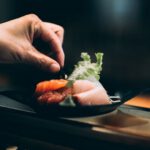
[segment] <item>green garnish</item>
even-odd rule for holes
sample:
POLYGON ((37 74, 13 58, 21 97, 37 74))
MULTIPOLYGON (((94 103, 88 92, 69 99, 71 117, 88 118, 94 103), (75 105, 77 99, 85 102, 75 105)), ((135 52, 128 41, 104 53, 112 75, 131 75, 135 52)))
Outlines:
MULTIPOLYGON (((88 53, 81 53, 81 57, 83 60, 78 62, 76 66, 75 64, 75 68, 71 74, 68 78, 68 82, 66 86, 67 88, 68 86, 68 88, 73 86, 73 83, 77 80, 89 80, 97 84, 99 84, 99 81, 98 81, 100 78, 100 73, 102 69, 102 65, 103 53, 97 53, 95 54, 96 58, 96 62, 91 62, 91 58, 89 54, 88 56, 88 53)), ((61 106, 74 106, 72 107, 76 106, 76 105, 71 95, 70 95, 62 102, 58 104, 61 106)))
POLYGON ((72 87, 75 81, 76 80, 68 80, 68 82, 66 86, 67 87, 69 88, 72 87))
POLYGON ((81 57, 83 60, 78 62, 76 66, 75 64, 75 68, 71 75, 69 76, 68 80, 80 80, 78 79, 85 80, 89 80, 95 82, 93 81, 98 81, 100 78, 100 73, 102 69, 102 65, 103 53, 95 53, 96 58, 96 62, 91 62, 91 58, 89 54, 84 52, 82 54, 81 52, 81 57))
POLYGON ((65 98, 66 99, 58 104, 61 106, 70 106, 75 107, 76 105, 74 101, 75 100, 73 100, 71 95, 69 95, 65 98))

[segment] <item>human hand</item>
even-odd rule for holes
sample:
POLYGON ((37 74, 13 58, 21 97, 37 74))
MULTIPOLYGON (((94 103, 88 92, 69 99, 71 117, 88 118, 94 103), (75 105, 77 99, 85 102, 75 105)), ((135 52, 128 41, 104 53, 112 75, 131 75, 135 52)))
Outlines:
POLYGON ((9 21, 5 23, 0 24, 0 63, 3 64, 27 64, 32 65, 41 69, 52 72, 59 72, 61 66, 62 68, 64 64, 64 53, 62 48, 63 38, 64 31, 62 27, 58 25, 46 22, 41 21, 36 15, 32 14, 30 14, 14 20, 9 21), (39 38, 45 42, 47 42, 50 46, 52 50, 56 55, 56 60, 53 59, 37 50, 33 45, 33 41, 35 38, 39 38))

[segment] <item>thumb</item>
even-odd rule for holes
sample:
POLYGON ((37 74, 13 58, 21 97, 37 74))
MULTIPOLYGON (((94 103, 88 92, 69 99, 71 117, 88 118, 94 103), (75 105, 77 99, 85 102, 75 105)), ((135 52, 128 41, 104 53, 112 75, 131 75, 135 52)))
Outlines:
POLYGON ((60 69, 60 65, 53 59, 41 53, 33 47, 33 50, 29 51, 28 51, 26 59, 27 59, 26 62, 27 63, 36 67, 40 69, 54 73, 59 71, 60 69))

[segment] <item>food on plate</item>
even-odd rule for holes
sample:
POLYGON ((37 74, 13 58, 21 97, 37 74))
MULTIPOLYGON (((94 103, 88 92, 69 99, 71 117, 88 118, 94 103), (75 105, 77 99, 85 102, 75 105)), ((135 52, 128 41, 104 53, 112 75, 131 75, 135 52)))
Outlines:
POLYGON ((38 95, 40 95, 46 92, 51 91, 52 91, 65 87, 68 81, 63 79, 58 79, 60 80, 56 80, 44 81, 41 82, 36 85, 35 93, 38 95))
POLYGON ((94 105, 107 104, 111 104, 111 101, 110 101, 106 91, 103 87, 104 86, 98 85, 100 86, 95 86, 93 89, 87 90, 83 92, 74 94, 73 97, 74 101, 76 101, 81 105, 94 105))
POLYGON ((106 91, 99 81, 100 77, 100 73, 102 69, 102 61, 103 53, 97 53, 95 54, 97 63, 92 63, 91 60, 90 56, 86 53, 81 53, 81 57, 83 60, 78 62, 70 76, 66 79, 59 79, 47 81, 43 81, 39 83, 36 85, 35 94, 39 103, 44 104, 52 104, 67 105, 71 106, 82 105, 82 106, 89 105, 91 105, 110 104, 111 102, 108 95, 106 91))
POLYGON ((49 91, 41 95, 37 98, 40 103, 55 104, 56 104, 64 100, 67 96, 72 94, 72 89, 70 88, 64 88, 66 87, 56 90, 49 91))

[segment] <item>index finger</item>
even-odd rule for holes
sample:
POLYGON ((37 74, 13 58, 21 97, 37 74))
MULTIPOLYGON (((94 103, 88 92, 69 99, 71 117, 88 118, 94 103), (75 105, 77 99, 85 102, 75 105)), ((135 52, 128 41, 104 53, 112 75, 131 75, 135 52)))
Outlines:
POLYGON ((40 34, 41 38, 45 41, 48 42, 52 49, 56 54, 58 63, 59 63, 62 68, 64 65, 64 60, 65 58, 61 42, 55 33, 55 32, 48 28, 47 25, 46 25, 43 23, 41 23, 40 34))

